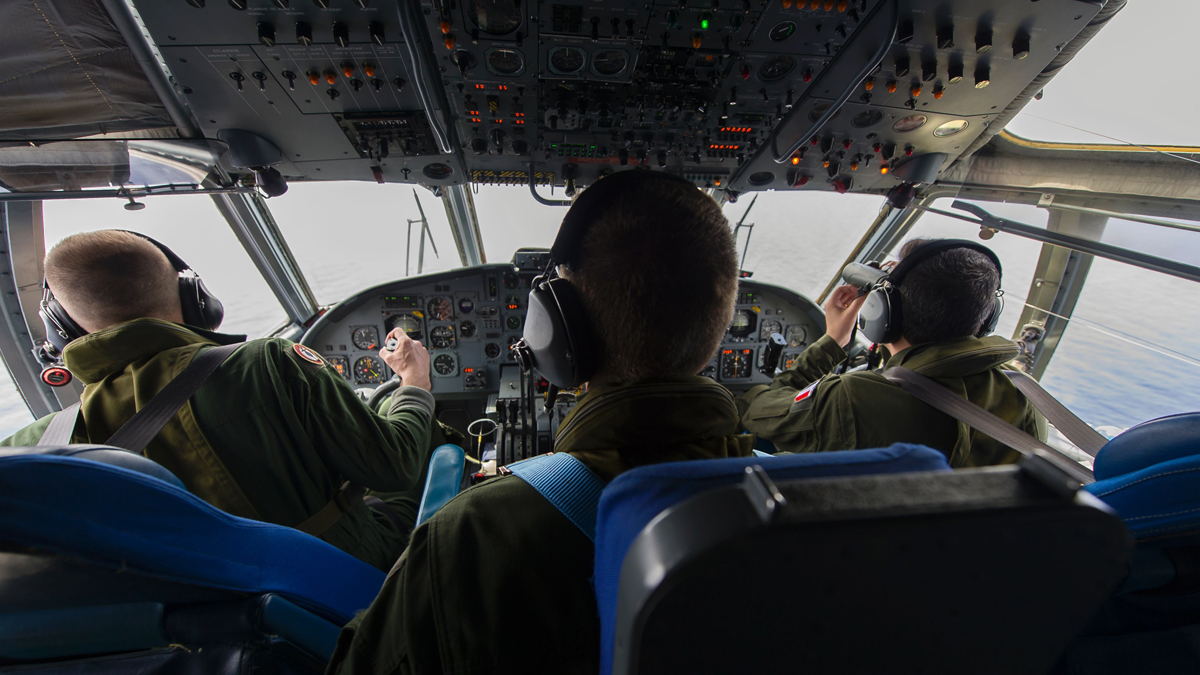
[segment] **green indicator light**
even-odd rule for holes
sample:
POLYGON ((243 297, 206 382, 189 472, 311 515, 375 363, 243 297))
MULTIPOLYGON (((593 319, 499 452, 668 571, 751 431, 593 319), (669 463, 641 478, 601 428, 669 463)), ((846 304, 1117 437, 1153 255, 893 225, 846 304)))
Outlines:
POLYGON ((709 19, 705 18, 700 20, 700 28, 703 30, 707 30, 709 27, 709 19))

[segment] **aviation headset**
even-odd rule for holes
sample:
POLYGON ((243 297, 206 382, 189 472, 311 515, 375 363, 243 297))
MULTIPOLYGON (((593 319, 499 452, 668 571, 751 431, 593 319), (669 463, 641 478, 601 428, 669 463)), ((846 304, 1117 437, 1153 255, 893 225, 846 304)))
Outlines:
MULTIPOLYGON (((928 242, 918 247, 906 256, 889 272, 876 282, 859 314, 859 325, 864 337, 877 344, 894 342, 903 335, 903 310, 899 288, 906 275, 920 262, 946 250, 957 249, 969 249, 982 253, 991 260, 1002 280, 1002 268, 998 258, 988 247, 966 240, 947 239, 928 242)), ((998 289, 991 309, 974 337, 982 337, 994 331, 1003 307, 1003 291, 998 289)))
POLYGON ((620 172, 604 177, 582 192, 572 205, 563 220, 550 252, 550 262, 545 272, 534 279, 529 296, 523 338, 513 348, 524 369, 534 367, 551 383, 561 388, 578 387, 593 377, 602 361, 598 341, 579 293, 567 279, 557 276, 556 266, 577 264, 585 238, 598 212, 622 190, 634 185, 643 185, 657 181, 682 185, 696 189, 694 184, 681 177, 661 171, 634 169, 620 172))
MULTIPOLYGON (((202 280, 189 265, 166 246, 152 238, 139 233, 119 230, 142 238, 151 243, 164 254, 179 275, 178 280, 183 319, 186 324, 207 330, 214 330, 221 325, 224 313, 222 303, 208 291, 202 280)), ((43 282, 43 296, 39 313, 44 324, 47 340, 59 354, 72 341, 86 335, 87 331, 71 318, 65 309, 54 296, 44 277, 43 282)))

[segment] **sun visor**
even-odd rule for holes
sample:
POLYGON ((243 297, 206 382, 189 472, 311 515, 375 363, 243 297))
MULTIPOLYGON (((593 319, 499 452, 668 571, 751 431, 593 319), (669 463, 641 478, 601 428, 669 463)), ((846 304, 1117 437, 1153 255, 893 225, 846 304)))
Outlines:
POLYGON ((0 140, 58 140, 90 135, 174 126, 138 63, 99 0, 41 0, 37 3, 0 2, 0 23, 9 39, 0 42, 0 100, 5 101, 0 117, 0 140))

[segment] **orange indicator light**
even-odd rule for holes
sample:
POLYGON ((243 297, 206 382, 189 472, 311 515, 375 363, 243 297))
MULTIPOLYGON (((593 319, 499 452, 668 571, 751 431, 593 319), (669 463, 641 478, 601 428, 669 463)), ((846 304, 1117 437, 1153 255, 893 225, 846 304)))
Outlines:
POLYGON ((800 162, 800 157, 795 155, 791 158, 791 163, 794 165, 798 165, 800 162))
POLYGON ((868 77, 864 82, 864 87, 867 92, 873 90, 875 82, 874 78, 868 77))
POLYGON ((343 72, 344 76, 348 79, 352 77, 354 72, 352 65, 347 63, 343 65, 343 72))
POLYGON ((446 20, 439 21, 439 27, 442 33, 445 34, 449 33, 451 26, 450 22, 446 20))
POLYGON ((935 99, 941 99, 944 94, 944 88, 939 86, 934 88, 933 95, 935 99))
POLYGON ((921 85, 913 85, 910 90, 910 93, 913 98, 919 97, 922 91, 921 85))
POLYGON ((311 85, 315 85, 319 84, 320 78, 320 74, 315 71, 308 71, 307 75, 311 85))
POLYGON ((832 11, 835 6, 835 0, 825 0, 824 5, 824 11, 832 11))
POLYGON ((364 62, 363 65, 364 72, 367 77, 374 77, 375 71, 374 65, 369 62, 364 62))
POLYGON ((789 9, 791 8, 793 3, 792 0, 782 0, 782 5, 784 9, 789 9))
POLYGON ((815 10, 819 9, 821 4, 821 0, 809 0, 809 10, 815 10))
POLYGON ((446 34, 444 37, 444 45, 446 49, 451 50, 455 47, 455 37, 451 34, 446 34))
POLYGON ((886 88, 889 93, 894 93, 897 89, 897 82, 893 80, 889 80, 886 85, 886 88))
POLYGON ((336 74, 331 70, 329 71, 325 71, 324 75, 327 83, 331 85, 335 84, 336 80, 336 74))
POLYGON ((889 171, 889 167, 885 164, 880 167, 880 173, 886 175, 889 171))
POLYGON ((698 34, 694 34, 692 37, 692 42, 693 48, 698 49, 701 47, 702 41, 702 36, 698 34))

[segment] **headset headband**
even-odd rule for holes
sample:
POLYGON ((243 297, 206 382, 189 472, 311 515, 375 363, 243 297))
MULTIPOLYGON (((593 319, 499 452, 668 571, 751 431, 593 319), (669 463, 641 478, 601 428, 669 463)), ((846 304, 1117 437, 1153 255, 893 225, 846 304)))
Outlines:
POLYGON ((577 261, 586 235, 595 219, 595 214, 621 190, 634 185, 660 180, 697 189, 691 181, 671 173, 646 169, 634 169, 619 172, 603 177, 584 190, 571 206, 563 220, 555 240, 550 250, 552 260, 557 264, 569 265, 577 261))
POLYGON ((886 277, 886 281, 894 286, 898 286, 906 275, 920 262, 946 250, 957 249, 970 249, 981 253, 988 257, 995 266, 1002 282, 1002 267, 997 255, 987 247, 972 241, 959 239, 941 239, 928 242, 921 245, 904 257, 886 277))

